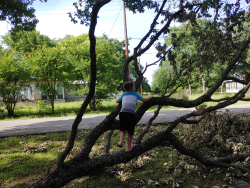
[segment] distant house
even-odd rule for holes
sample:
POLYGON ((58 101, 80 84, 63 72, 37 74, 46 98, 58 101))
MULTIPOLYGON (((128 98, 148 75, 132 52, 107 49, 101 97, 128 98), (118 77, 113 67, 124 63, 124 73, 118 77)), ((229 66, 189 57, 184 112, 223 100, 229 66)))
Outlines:
MULTIPOLYGON (((37 88, 36 87, 36 83, 38 82, 32 81, 34 82, 30 82, 30 87, 26 90, 21 92, 21 95, 22 99, 26 99, 34 101, 41 100, 47 100, 48 98, 48 97, 45 92, 41 91, 37 88)), ((56 95, 55 102, 58 101, 76 101, 83 100, 86 98, 83 96, 76 96, 74 95, 72 90, 69 91, 64 88, 63 86, 58 83, 57 83, 55 87, 55 90, 56 88, 58 94, 56 95)), ((84 88, 85 84, 81 82, 83 81, 74 81, 73 84, 79 84, 83 86, 84 88)))
POLYGON ((223 82, 225 85, 225 92, 230 93, 236 93, 240 90, 245 87, 245 85, 240 83, 234 82, 236 81, 228 80, 223 82))
MULTIPOLYGON (((39 89, 36 88, 36 83, 38 82, 32 81, 34 82, 30 82, 30 88, 29 88, 26 90, 21 92, 22 99, 26 99, 35 101, 40 100, 47 100, 48 98, 48 97, 44 92, 39 90, 39 89)), ((60 99, 61 100, 65 99, 65 90, 61 85, 57 83, 55 87, 58 93, 58 95, 56 95, 56 99, 60 99)))

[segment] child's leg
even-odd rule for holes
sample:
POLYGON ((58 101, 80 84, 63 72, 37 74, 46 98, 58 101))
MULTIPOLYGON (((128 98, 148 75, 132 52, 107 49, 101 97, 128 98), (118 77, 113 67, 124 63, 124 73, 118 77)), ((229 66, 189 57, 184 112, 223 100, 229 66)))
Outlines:
POLYGON ((121 131, 120 134, 120 142, 118 142, 118 145, 121 145, 122 147, 124 139, 124 138, 126 134, 126 131, 121 131))
POLYGON ((133 135, 128 134, 127 147, 127 151, 131 151, 133 148, 132 142, 133 138, 133 135))
POLYGON ((127 151, 131 151, 135 145, 132 144, 134 132, 135 127, 136 123, 136 119, 135 114, 130 114, 129 117, 129 121, 130 121, 127 127, 128 135, 127 147, 127 151))

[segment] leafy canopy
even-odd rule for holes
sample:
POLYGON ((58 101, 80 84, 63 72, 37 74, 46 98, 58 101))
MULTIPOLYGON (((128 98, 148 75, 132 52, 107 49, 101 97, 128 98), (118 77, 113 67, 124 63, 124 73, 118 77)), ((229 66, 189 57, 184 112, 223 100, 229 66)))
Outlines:
POLYGON ((30 80, 30 76, 28 67, 26 63, 24 62, 22 57, 20 56, 15 52, 11 50, 5 50, 1 52, 0 57, 0 97, 2 98, 6 108, 9 116, 13 116, 16 103, 16 102, 22 100, 20 92, 27 89, 26 88, 30 85, 26 83, 30 80))
MULTIPOLYGON (((10 31, 13 34, 17 32, 22 30, 29 31, 34 30, 38 22, 38 18, 37 20, 35 14, 35 9, 32 7, 28 7, 33 4, 34 0, 4 0, 0 1, 0 21, 5 21, 9 23, 9 24, 13 26, 10 31)), ((47 0, 39 0, 42 2, 47 2, 47 0)))
POLYGON ((2 39, 3 39, 2 43, 6 45, 11 49, 12 49, 21 53, 25 53, 30 52, 33 50, 35 50, 44 46, 47 47, 54 47, 56 46, 56 42, 50 39, 48 36, 40 34, 41 33, 35 30, 31 31, 22 31, 24 30, 17 32, 14 36, 9 33, 3 36, 2 39))
MULTIPOLYGON (((122 80, 121 74, 122 64, 125 60, 124 41, 120 42, 115 39, 110 39, 105 35, 96 38, 96 55, 97 65, 97 78, 95 94, 90 104, 92 109, 96 109, 96 105, 100 104, 101 101, 110 98, 115 93, 117 93, 117 86, 122 80)), ((59 46, 64 46, 67 50, 67 54, 73 67, 73 74, 75 74, 75 79, 84 81, 85 85, 88 85, 90 82, 90 56, 89 48, 90 44, 89 39, 87 34, 83 34, 76 37, 74 36, 67 36, 59 42, 59 46)), ((86 96, 89 90, 89 87, 83 87, 74 91, 76 95, 84 95, 86 96)))

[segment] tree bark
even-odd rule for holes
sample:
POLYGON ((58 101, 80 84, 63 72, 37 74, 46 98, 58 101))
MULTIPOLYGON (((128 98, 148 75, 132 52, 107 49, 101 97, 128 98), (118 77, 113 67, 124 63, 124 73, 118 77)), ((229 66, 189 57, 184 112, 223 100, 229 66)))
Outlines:
POLYGON ((188 79, 189 91, 190 97, 192 94, 192 90, 191 86, 190 79, 188 79))
MULTIPOLYGON (((152 136, 144 142, 139 144, 136 149, 132 152, 126 152, 125 150, 121 150, 113 154, 101 155, 92 159, 83 159, 81 154, 76 155, 75 157, 68 161, 63 164, 58 171, 54 171, 47 176, 47 178, 34 184, 33 187, 61 187, 65 185, 70 181, 77 178, 94 174, 105 167, 110 166, 121 163, 125 163, 138 156, 167 141, 177 149, 180 153, 191 156, 199 161, 203 164, 229 168, 234 165, 224 163, 228 161, 223 158, 220 162, 220 158, 215 160, 213 159, 208 159, 201 154, 196 151, 187 148, 183 146, 179 140, 171 133, 175 127, 179 125, 180 122, 185 122, 187 118, 194 116, 200 116, 206 113, 226 106, 236 102, 240 98, 241 98, 250 86, 250 82, 247 87, 236 97, 231 101, 229 101, 207 108, 201 112, 194 111, 179 118, 169 125, 166 130, 157 134, 152 136)), ((105 119, 102 123, 95 128, 86 139, 90 139, 94 136, 98 137, 93 139, 96 139, 106 131, 106 129, 109 125, 111 119, 105 119)), ((113 129, 116 129, 120 126, 117 123, 113 129)), ((243 172, 245 172, 245 169, 237 167, 243 172)), ((242 158, 242 156, 238 158, 242 158)))
MULTIPOLYGON (((143 142, 141 142, 133 152, 127 152, 124 150, 120 150, 117 152, 112 154, 108 154, 109 145, 110 138, 112 134, 112 130, 119 130, 119 121, 115 119, 121 108, 121 103, 97 126, 91 131, 80 148, 79 152, 71 159, 65 162, 65 159, 73 147, 78 125, 82 119, 82 116, 95 92, 96 74, 96 66, 95 39, 94 32, 97 20, 97 16, 99 9, 111 0, 100 0, 94 5, 92 9, 90 31, 89 29, 90 46, 91 68, 91 80, 89 93, 80 110, 73 124, 70 138, 66 148, 61 155, 58 160, 57 166, 48 174, 43 178, 35 183, 32 187, 61 187, 65 185, 73 179, 94 174, 105 167, 112 166, 121 163, 125 163, 146 152, 159 145, 168 141, 180 152, 186 155, 189 155, 201 162, 201 163, 211 165, 223 167, 229 167, 233 165, 226 164, 226 160, 217 160, 205 158, 202 154, 184 147, 175 136, 172 132, 179 124, 184 122, 195 123, 198 121, 188 121, 187 118, 200 116, 201 117, 211 111, 223 108, 236 102, 244 96, 250 86, 250 83, 243 89, 225 101, 220 103, 215 106, 210 106, 199 112, 195 111, 180 117, 173 122, 163 131, 152 136, 143 142), (89 153, 99 137, 108 131, 105 154, 89 159, 89 153)), ((151 99, 147 102, 142 104, 136 112, 136 121, 138 122, 144 114, 151 106, 158 105, 171 105, 171 106, 188 108, 197 106, 207 101, 211 101, 211 97, 214 93, 221 85, 230 71, 232 70, 243 52, 248 46, 250 42, 248 38, 237 50, 228 63, 227 67, 214 84, 208 91, 198 98, 192 101, 187 101, 165 97, 156 97, 151 99)), ((137 66, 137 57, 149 49, 160 35, 168 31, 171 21, 181 14, 186 7, 182 5, 182 9, 171 15, 167 22, 160 31, 156 31, 154 29, 157 23, 157 19, 167 0, 165 0, 153 22, 149 31, 134 50, 134 55, 130 57, 125 61, 122 73, 123 80, 127 82, 127 68, 130 62, 134 59, 134 66, 139 77, 136 82, 136 89, 138 89, 140 82, 141 84, 142 75, 137 66), (151 38, 146 47, 142 48, 143 42, 147 40, 150 36, 151 38)), ((142 139, 144 133, 138 138, 142 139)), ((240 168, 243 172, 246 169, 240 168)))
POLYGON ((52 113, 54 113, 54 99, 52 97, 50 100, 52 109, 52 113))
POLYGON ((222 83, 221 88, 221 92, 220 97, 222 97, 223 93, 223 87, 224 83, 222 83))
POLYGON ((206 91, 205 83, 206 83, 205 79, 204 78, 203 72, 201 72, 202 85, 203 89, 203 93, 207 92, 206 91))

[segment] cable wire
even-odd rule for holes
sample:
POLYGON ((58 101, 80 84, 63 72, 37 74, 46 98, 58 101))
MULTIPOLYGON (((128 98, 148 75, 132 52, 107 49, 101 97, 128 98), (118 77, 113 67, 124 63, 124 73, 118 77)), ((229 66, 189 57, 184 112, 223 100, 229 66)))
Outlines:
POLYGON ((122 6, 118 14, 114 23, 108 36, 109 37, 116 22, 122 9, 122 6))

